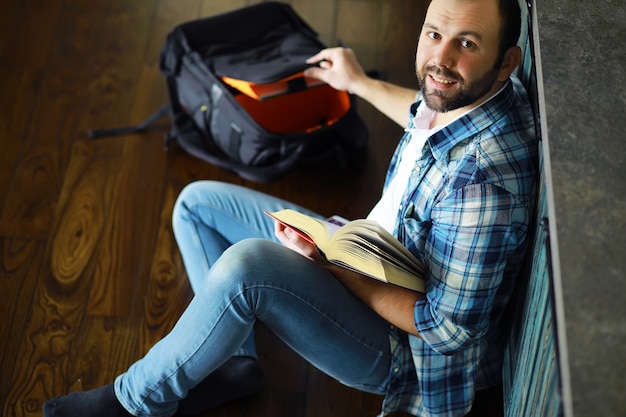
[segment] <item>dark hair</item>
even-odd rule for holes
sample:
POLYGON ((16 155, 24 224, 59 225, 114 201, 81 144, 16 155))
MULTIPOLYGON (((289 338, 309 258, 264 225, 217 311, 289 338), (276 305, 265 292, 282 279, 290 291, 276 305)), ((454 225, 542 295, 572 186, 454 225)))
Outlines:
POLYGON ((506 51, 517 44, 520 35, 521 27, 521 10, 518 0, 498 0, 498 5, 499 13, 502 20, 500 34, 499 56, 496 62, 496 67, 500 68, 503 62, 506 51))

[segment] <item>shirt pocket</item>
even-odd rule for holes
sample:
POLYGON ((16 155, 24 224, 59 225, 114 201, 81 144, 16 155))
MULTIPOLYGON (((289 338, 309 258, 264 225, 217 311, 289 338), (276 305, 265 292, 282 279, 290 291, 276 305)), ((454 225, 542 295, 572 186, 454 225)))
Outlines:
POLYGON ((403 220, 403 225, 404 243, 406 247, 423 261, 424 261, 425 248, 427 239, 431 229, 432 223, 431 219, 421 219, 412 204, 405 213, 403 220))

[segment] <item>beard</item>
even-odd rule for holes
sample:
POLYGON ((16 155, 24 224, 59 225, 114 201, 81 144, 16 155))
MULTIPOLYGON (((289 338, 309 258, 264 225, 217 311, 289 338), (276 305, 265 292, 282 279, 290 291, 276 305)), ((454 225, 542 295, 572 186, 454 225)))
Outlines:
POLYGON ((439 68, 432 65, 426 67, 424 71, 417 71, 417 78, 426 106, 432 110, 438 112, 443 113, 467 106, 471 105, 486 95, 491 89, 497 79, 498 73, 498 69, 492 68, 488 71, 480 78, 474 81, 468 83, 458 74, 446 68, 439 68), (428 77, 428 72, 456 82, 457 87, 456 91, 445 91, 426 87, 426 77, 428 77))

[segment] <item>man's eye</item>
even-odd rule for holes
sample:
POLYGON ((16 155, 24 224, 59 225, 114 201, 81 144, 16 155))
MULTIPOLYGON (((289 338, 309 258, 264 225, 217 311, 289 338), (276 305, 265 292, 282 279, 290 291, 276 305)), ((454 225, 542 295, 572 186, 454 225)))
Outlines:
POLYGON ((464 39, 460 41, 460 43, 461 47, 467 49, 474 49, 476 48, 476 44, 470 40, 464 39))
POLYGON ((437 40, 441 38, 440 34, 439 34, 435 32, 428 32, 427 35, 430 39, 437 40))

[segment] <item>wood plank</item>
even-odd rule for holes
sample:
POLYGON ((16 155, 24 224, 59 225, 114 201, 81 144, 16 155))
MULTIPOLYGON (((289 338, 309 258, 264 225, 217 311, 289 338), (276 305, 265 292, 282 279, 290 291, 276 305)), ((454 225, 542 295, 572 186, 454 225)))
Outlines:
POLYGON ((79 390, 92 389, 112 382, 115 377, 130 365, 135 358, 137 338, 137 321, 119 321, 102 318, 92 318, 85 315, 84 307, 86 296, 84 291, 78 291, 70 298, 65 297, 54 289, 54 280, 47 276, 46 281, 49 287, 39 287, 34 300, 31 319, 21 340, 19 352, 16 356, 15 369, 2 416, 39 416, 42 404, 46 400, 56 396, 79 390))
POLYGON ((142 315, 143 307, 140 302, 145 291, 149 276, 151 255, 154 254, 163 190, 166 157, 159 142, 145 137, 124 139, 124 151, 115 172, 107 172, 113 189, 110 196, 111 206, 103 232, 100 248, 93 277, 93 285, 89 305, 90 314, 123 317, 129 315, 142 315), (141 194, 141 200, 136 199, 141 194))
MULTIPOLYGON (((65 344, 72 347, 63 354, 64 360, 55 366, 59 375, 52 378, 51 393, 57 395, 77 390, 88 389, 111 382, 116 373, 120 372, 135 359, 137 339, 136 322, 120 321, 113 324, 104 317, 97 318, 86 316, 88 303, 92 289, 93 276, 97 274, 97 262, 100 258, 101 246, 109 213, 112 209, 115 180, 111 173, 117 172, 125 143, 119 140, 93 142, 79 141, 75 143, 56 215, 58 220, 52 232, 50 263, 55 284, 65 296, 62 300, 51 300, 52 305, 73 306, 77 310, 73 316, 81 317, 74 325, 78 330, 64 334, 65 344)), ((120 278, 112 276, 116 283, 120 278)))
POLYGON ((125 12, 103 17, 100 11, 87 8, 67 8, 64 17, 67 23, 59 33, 50 61, 50 67, 44 78, 42 93, 34 109, 34 117, 24 141, 25 151, 16 169, 13 185, 3 211, 0 232, 12 236, 23 236, 31 238, 43 238, 49 231, 68 158, 73 140, 84 137, 88 128, 96 125, 95 120, 115 124, 128 118, 128 106, 125 112, 124 93, 133 87, 132 75, 141 67, 131 57, 136 54, 136 48, 145 45, 145 34, 143 39, 131 36, 138 33, 141 21, 147 12, 142 6, 125 12), (103 37, 101 33, 118 33, 119 37, 103 37), (121 66, 116 68, 111 63, 117 60, 121 66))
POLYGON ((32 116, 32 109, 38 93, 42 76, 42 70, 14 69, 0 66, 0 89, 3 93, 3 98, 0 102, 0 156, 0 215, 8 197, 16 166, 21 154, 25 134, 32 116))
POLYGON ((53 219, 53 214, 60 181, 58 164, 56 163, 59 149, 51 145, 37 147, 36 151, 29 151, 14 171, 13 181, 4 204, 0 226, 0 233, 4 236, 23 237, 29 239, 43 239, 53 219), (28 190, 28 193, 21 193, 20 190, 28 190))
POLYGON ((207 17, 231 11, 252 4, 259 3, 259 1, 251 0, 230 0, 226 2, 218 0, 201 0, 200 9, 200 17, 207 17))
POLYGON ((158 65, 159 56, 167 35, 174 27, 182 23, 196 19, 201 15, 200 8, 201 0, 160 0, 158 4, 155 17, 150 31, 149 42, 144 57, 144 63, 147 65, 158 65))
POLYGON ((72 287, 62 280, 57 280, 46 267, 39 271, 40 283, 36 288, 28 320, 24 325, 23 334, 12 341, 19 347, 17 354, 12 357, 15 365, 9 391, 6 398, 3 415, 19 417, 40 415, 41 406, 44 401, 67 390, 66 369, 71 358, 71 345, 77 336, 84 316, 87 284, 84 280, 75 282, 72 287))
POLYGON ((384 69, 387 77, 395 83, 408 87, 417 89, 417 85, 415 73, 415 56, 417 44, 427 7, 427 2, 408 0, 391 0, 383 3, 381 17, 380 49, 376 66, 384 69))
POLYGON ((343 41, 346 45, 354 50, 364 68, 368 69, 376 67, 378 63, 376 57, 379 50, 379 34, 381 30, 381 12, 382 2, 376 1, 344 0, 339 0, 337 12, 337 37, 343 41))
MULTIPOLYGON (((159 215, 166 184, 167 167, 169 155, 164 152, 162 132, 150 132, 141 135, 102 139, 103 142, 118 141, 123 144, 123 151, 113 170, 104 174, 114 183, 114 192, 110 195, 111 207, 93 278, 94 282, 90 302, 90 314, 123 317, 129 314, 140 316, 145 308, 140 302, 148 281, 152 275, 150 262, 156 250, 157 257, 162 248, 157 243, 168 243, 160 236, 164 233, 160 228, 169 226, 169 220, 159 215), (139 203, 135 199, 136 195, 145 195, 139 203), (136 259, 147 259, 147 262, 136 262, 136 259), (116 301, 112 303, 111 295, 116 301)), ((162 75, 156 65, 144 65, 138 81, 131 113, 136 121, 142 120, 155 110, 154 103, 163 103, 167 99, 162 75)), ((173 196, 169 197, 165 211, 170 210, 173 196)))
MULTIPOLYGON (((131 117, 131 113, 138 82, 143 70, 143 61, 152 24, 146 17, 154 13, 155 7, 152 1, 123 2, 117 7, 113 7, 103 16, 98 18, 103 21, 101 29, 107 36, 99 35, 90 40, 91 47, 101 48, 100 52, 94 56, 88 77, 88 82, 82 85, 86 92, 85 111, 76 126, 77 132, 82 138, 90 128, 99 127, 100 123, 104 127, 124 125, 134 122, 131 117)), ((77 13, 91 12, 92 7, 76 7, 77 13)))
POLYGON ((144 353, 171 330, 191 299, 192 293, 173 233, 171 219, 173 209, 179 190, 170 185, 165 192, 163 207, 161 213, 155 254, 152 263, 150 279, 146 293, 140 340, 140 356, 144 353))
POLYGON ((61 1, 49 1, 43 2, 36 0, 24 0, 17 2, 12 2, 2 8, 3 12, 0 18, 0 40, 2 47, 0 51, 0 65, 15 68, 41 69, 47 64, 51 49, 53 50, 55 37, 63 4, 61 1), (17 19, 13 16, 24 16, 25 18, 17 19))
POLYGON ((80 327, 80 331, 76 333, 72 340, 71 348, 67 354, 68 359, 63 370, 63 387, 55 387, 60 395, 71 392, 88 390, 113 383, 116 377, 125 371, 137 358, 138 338, 137 329, 140 325, 140 319, 132 318, 112 318, 86 315, 80 327))
MULTIPOLYGON (((17 381, 12 394, 18 396, 31 396, 37 399, 48 398, 53 394, 92 388, 112 381, 113 377, 124 369, 137 358, 137 320, 118 321, 114 326, 109 319, 86 316, 91 280, 87 279, 95 269, 92 260, 97 254, 107 207, 102 205, 108 203, 114 185, 103 172, 115 166, 116 147, 120 149, 120 143, 108 142, 91 143, 77 142, 59 210, 59 222, 52 240, 50 265, 52 269, 47 279, 47 284, 38 295, 33 306, 40 312, 36 322, 64 323, 54 332, 29 327, 26 331, 24 340, 35 341, 34 346, 23 343, 20 350, 34 359, 19 366, 17 374, 30 378, 17 381), (48 350, 52 352, 53 358, 46 357, 48 350)), ((111 298, 118 299, 120 294, 112 294, 111 298)), ((123 276, 117 280, 132 281, 123 276)))
MULTIPOLYGON (((321 372, 315 369, 314 373, 310 371, 308 385, 312 387, 319 387, 309 391, 307 398, 307 404, 305 413, 305 417, 323 416, 328 417, 340 417, 350 415, 369 417, 374 417, 379 414, 381 408, 375 409, 365 409, 365 399, 369 394, 347 387, 334 380, 321 372)), ((376 397, 378 401, 382 402, 382 397, 376 397)))
MULTIPOLYGON (((15 360, 20 349, 20 343, 5 343, 9 341, 17 341, 21 339, 24 326, 30 320, 31 302, 39 281, 39 273, 43 260, 45 249, 45 245, 40 242, 11 239, 0 239, 0 294, 5 302, 0 303, 0 338, 3 342, 0 346, 0 373, 3 377, 4 384, 0 384, 0 398, 8 399, 14 376, 15 360)), ((2 407, 7 411, 17 405, 4 400, 2 407)))
MULTIPOLYGON (((9 0, 0 0, 0 7, 3 12, 0 16, 0 57, 4 56, 4 51, 7 46, 7 42, 11 39, 12 29, 13 29, 12 22, 16 19, 13 17, 18 15, 24 2, 17 2, 9 0)), ((3 62, 1 59, 0 63, 3 62)))
MULTIPOLYGON (((110 214, 114 207, 113 197, 116 184, 111 175, 119 171, 119 160, 122 154, 123 145, 120 141, 92 142, 79 141, 75 143, 65 181, 59 200, 55 223, 51 235, 51 263, 52 273, 64 290, 71 291, 77 283, 98 273, 98 261, 101 257, 102 247, 106 231, 109 227, 110 214)), ((114 282, 121 281, 113 277, 114 282)))
POLYGON ((337 0, 293 0, 291 4, 294 9, 319 35, 320 40, 329 47, 337 46, 337 23, 336 19, 337 13, 337 0))
POLYGON ((305 404, 305 393, 303 389, 306 385, 309 368, 308 364, 275 335, 269 328, 262 323, 257 323, 255 327, 255 338, 260 362, 265 372, 265 383, 258 395, 251 398, 251 405, 255 411, 250 415, 303 415, 305 404))

